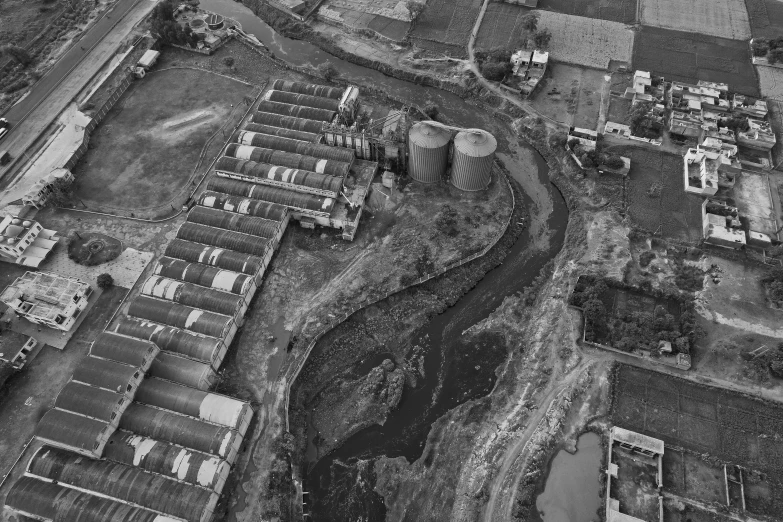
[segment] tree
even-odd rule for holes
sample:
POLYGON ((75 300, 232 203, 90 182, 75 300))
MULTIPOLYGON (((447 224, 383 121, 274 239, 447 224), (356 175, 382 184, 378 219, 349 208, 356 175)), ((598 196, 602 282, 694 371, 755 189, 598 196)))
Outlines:
POLYGON ((510 69, 510 63, 487 62, 481 66, 481 73, 486 79, 494 81, 502 81, 510 69))
POLYGON ((615 170, 623 168, 625 164, 621 157, 618 155, 611 154, 607 156, 607 157, 604 163, 608 168, 615 170))
POLYGON ((0 48, 0 54, 7 56, 15 60, 24 67, 28 66, 32 62, 32 58, 29 52, 25 49, 16 45, 8 44, 0 48))
POLYGON ((58 178, 48 186, 51 192, 46 201, 53 206, 57 207, 61 207, 69 205, 73 198, 73 191, 72 182, 61 178, 58 178))
POLYGON ((767 55, 767 57, 769 64, 774 64, 779 62, 783 62, 783 48, 774 48, 776 49, 771 49, 767 55))
POLYGON ((536 32, 538 25, 538 15, 531 13, 529 13, 522 18, 522 27, 527 31, 531 33, 536 32))
POLYGON ((97 284, 100 289, 105 290, 109 289, 114 285, 114 281, 112 276, 107 273, 101 273, 97 278, 97 284))
POLYGON ((535 46, 540 49, 546 49, 548 46, 551 39, 552 35, 548 29, 544 28, 544 29, 538 31, 534 34, 533 39, 535 46))
POLYGON ((628 118, 631 131, 634 136, 657 138, 659 134, 655 131, 656 121, 651 117, 651 113, 653 106, 652 102, 644 102, 635 105, 630 112, 628 118))
POLYGON ((405 7, 408 12, 411 22, 415 23, 424 10, 425 8, 425 4, 418 2, 414 0, 406 0, 405 7))
POLYGON ((222 60, 225 66, 226 65, 227 67, 231 67, 234 65, 235 61, 235 60, 233 57, 229 56, 227 57, 226 57, 222 60))
POLYGON ((754 56, 766 56, 770 48, 768 39, 762 38, 754 38, 752 42, 752 48, 754 56))
POLYGON ((316 68, 321 76, 328 81, 331 81, 335 78, 339 76, 339 72, 337 70, 331 62, 327 61, 327 62, 322 63, 316 68))
POLYGON ((732 117, 725 122, 725 126, 734 131, 739 131, 744 132, 750 129, 748 119, 745 117, 732 117))
POLYGON ((423 109, 423 113, 432 120, 436 120, 439 113, 439 109, 437 105, 432 103, 427 103, 423 109))

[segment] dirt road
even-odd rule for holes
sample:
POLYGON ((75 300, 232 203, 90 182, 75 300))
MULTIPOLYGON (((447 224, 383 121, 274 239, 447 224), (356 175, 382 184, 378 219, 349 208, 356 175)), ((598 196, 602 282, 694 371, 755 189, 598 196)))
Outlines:
POLYGON ((11 162, 0 170, 0 187, 4 188, 13 181, 26 152, 46 129, 114 54, 135 25, 152 10, 158 0, 119 0, 116 6, 101 17, 93 26, 57 63, 42 79, 38 81, 28 95, 7 111, 4 115, 13 125, 7 137, 0 144, 0 148, 9 152, 13 158, 11 162))

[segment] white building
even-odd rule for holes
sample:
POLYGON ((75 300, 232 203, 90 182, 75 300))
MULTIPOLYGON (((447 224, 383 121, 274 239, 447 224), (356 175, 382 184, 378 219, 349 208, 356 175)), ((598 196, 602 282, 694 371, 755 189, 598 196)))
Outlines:
POLYGON ((29 267, 38 267, 45 258, 58 242, 59 238, 56 231, 45 229, 37 222, 7 215, 0 222, 0 259, 29 267))
POLYGON ((82 311, 86 309, 89 296, 93 293, 90 285, 79 280, 44 272, 27 272, 18 278, 0 294, 0 300, 22 317, 33 323, 44 325, 59 330, 68 331, 73 327, 82 311))

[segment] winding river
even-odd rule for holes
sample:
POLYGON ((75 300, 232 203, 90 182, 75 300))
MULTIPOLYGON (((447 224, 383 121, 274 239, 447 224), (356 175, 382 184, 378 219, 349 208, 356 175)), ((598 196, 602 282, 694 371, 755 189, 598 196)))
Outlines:
MULTIPOLYGON (((313 463, 306 478, 314 520, 329 520, 347 514, 341 507, 349 495, 356 499, 358 484, 366 484, 367 462, 382 456, 393 457, 404 456, 409 462, 420 458, 431 424, 450 409, 468 400, 487 395, 494 385, 496 364, 477 365, 474 358, 456 356, 456 350, 465 348, 461 341, 463 331, 485 318, 500 305, 504 298, 529 286, 544 265, 558 253, 563 243, 568 217, 565 201, 548 179, 548 168, 543 158, 527 145, 517 140, 506 124, 495 119, 485 111, 449 92, 388 77, 379 72, 335 58, 307 42, 291 40, 276 33, 248 9, 234 0, 201 0, 201 7, 238 20, 246 32, 253 34, 280 58, 294 65, 317 65, 327 60, 332 62, 340 72, 341 77, 359 85, 371 85, 421 106, 429 102, 439 105, 441 113, 460 126, 486 128, 498 138, 498 155, 525 192, 518 203, 530 209, 530 224, 514 245, 503 264, 491 271, 453 307, 435 317, 415 334, 414 344, 426 346, 424 383, 412 390, 406 390, 398 408, 389 417, 383 426, 374 426, 358 432, 337 450, 313 463)), ((378 521, 385 518, 383 499, 366 486, 359 494, 358 512, 351 511, 352 520, 378 521)))

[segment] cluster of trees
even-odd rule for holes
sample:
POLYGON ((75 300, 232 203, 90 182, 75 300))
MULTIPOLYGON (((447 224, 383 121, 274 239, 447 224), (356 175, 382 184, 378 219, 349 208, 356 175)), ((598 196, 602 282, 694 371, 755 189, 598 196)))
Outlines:
POLYGON ((747 117, 739 116, 737 117, 732 117, 725 120, 719 120, 718 124, 720 128, 721 127, 726 127, 736 132, 744 132, 748 131, 750 127, 749 122, 747 117))
POLYGON ((679 321, 661 305, 656 306, 653 312, 633 312, 621 314, 612 314, 607 311, 604 300, 610 288, 602 278, 581 283, 574 292, 571 299, 571 305, 582 307, 585 319, 585 334, 587 340, 611 346, 620 350, 629 351, 636 349, 646 349, 654 353, 658 351, 660 341, 670 341, 674 353, 689 353, 692 345, 703 334, 696 321, 696 317, 691 307, 682 313, 679 321))
POLYGON ((175 6, 171 0, 165 0, 155 6, 150 17, 151 27, 151 32, 159 38, 162 43, 168 44, 187 45, 194 48, 199 40, 188 25, 183 26, 175 21, 174 14, 175 6))
POLYGON ((483 76, 487 79, 493 81, 501 81, 512 71, 513 67, 510 61, 513 52, 507 49, 497 48, 489 51, 477 52, 476 57, 480 64, 480 69, 483 76))
POLYGON ((328 81, 331 81, 335 78, 339 76, 339 72, 331 62, 327 61, 322 63, 318 65, 317 69, 319 73, 322 77, 328 81))
POLYGON ((653 102, 643 102, 637 104, 629 111, 628 120, 631 131, 634 136, 642 137, 652 139, 657 139, 661 134, 660 125, 652 115, 653 102))
POLYGON ((602 151, 601 143, 598 143, 594 149, 590 149, 583 146, 578 139, 573 138, 568 141, 568 146, 581 163, 584 169, 590 169, 598 167, 602 165, 610 169, 620 169, 625 165, 622 159, 619 155, 612 153, 606 153, 602 151))
POLYGON ((8 44, 0 47, 0 56, 11 58, 24 67, 28 66, 32 61, 32 57, 27 50, 19 46, 11 44, 8 44))
POLYGON ((778 306, 783 305, 783 268, 777 267, 770 272, 767 276, 762 279, 762 281, 768 293, 770 300, 778 306))
POLYGON ((783 36, 771 39, 761 38, 754 38, 752 43, 753 51, 753 55, 761 57, 766 57, 769 63, 772 64, 783 62, 783 36))

